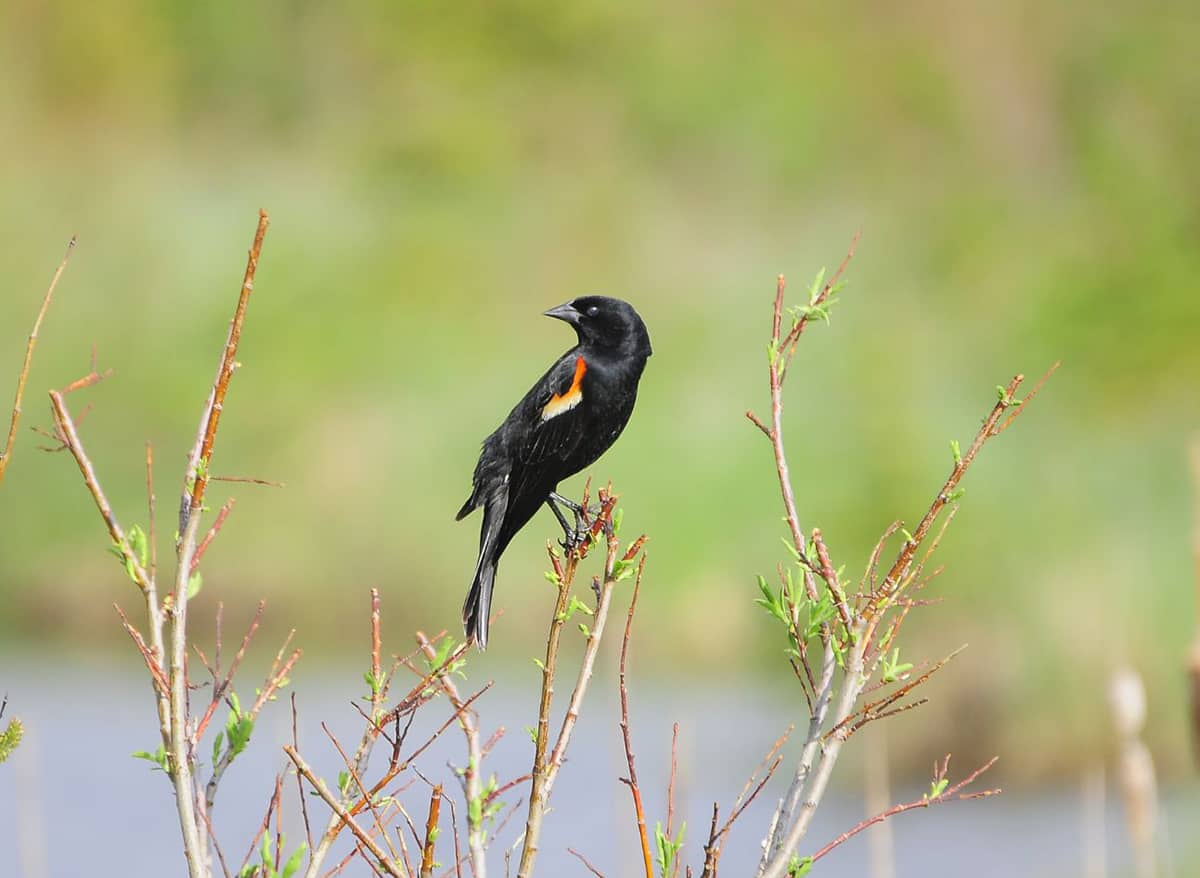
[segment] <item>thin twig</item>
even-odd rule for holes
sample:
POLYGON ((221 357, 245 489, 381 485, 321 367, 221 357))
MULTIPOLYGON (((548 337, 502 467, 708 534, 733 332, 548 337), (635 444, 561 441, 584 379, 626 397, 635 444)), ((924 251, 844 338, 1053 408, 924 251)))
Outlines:
POLYGON ((316 776, 308 765, 291 745, 285 745, 283 749, 286 755, 292 760, 297 770, 328 805, 341 823, 349 828, 358 840, 372 855, 381 867, 393 878, 406 878, 395 862, 389 859, 386 854, 358 824, 347 810, 329 790, 322 779, 316 776))
MULTIPOLYGON (((654 878, 652 857, 640 789, 638 782, 632 745, 629 715, 626 667, 633 620, 646 558, 643 554, 640 560, 628 611, 619 658, 619 688, 621 717, 620 723, 629 775, 624 781, 630 790, 634 806, 636 825, 641 847, 646 878, 654 878)), ((672 769, 672 788, 674 774, 672 769)))
MULTIPOLYGON (((483 749, 480 743, 478 720, 472 711, 466 708, 457 687, 450 674, 440 676, 439 683, 454 708, 465 737, 467 752, 467 762, 461 771, 464 795, 467 803, 468 841, 468 853, 475 878, 486 878, 484 807, 481 778, 482 771, 483 749)), ((417 642, 429 662, 436 660, 436 650, 423 632, 417 632, 417 642)))
MULTIPOLYGON (((674 838, 673 831, 675 804, 675 785, 677 774, 677 753, 679 726, 678 722, 673 723, 670 757, 670 764, 667 793, 667 805, 666 838, 674 838)), ((672 876, 677 876, 680 864, 682 858, 676 857, 672 876)))
POLYGON ((8 432, 4 447, 0 452, 0 483, 2 483, 14 450, 16 437, 22 412, 23 395, 42 323, 47 312, 56 287, 76 244, 74 235, 70 240, 63 258, 55 272, 44 296, 39 310, 28 338, 22 367, 18 377, 8 432))
POLYGON ((271 797, 269 799, 265 815, 250 843, 249 847, 239 870, 239 874, 244 871, 257 850, 259 846, 260 839, 269 832, 271 816, 281 807, 283 775, 277 773, 271 797))
MULTIPOLYGON (((988 797, 1001 793, 999 788, 970 793, 961 792, 995 764, 999 757, 994 757, 962 780, 935 797, 928 796, 889 808, 861 822, 821 848, 810 858, 814 863, 848 840, 871 826, 904 812, 919 808, 926 808, 953 800, 968 800, 988 797)), ((938 782, 944 778, 937 778, 938 782)))
POLYGON ((240 294, 231 323, 225 346, 205 409, 195 443, 189 458, 185 488, 180 510, 180 534, 187 530, 188 519, 201 509, 209 476, 209 466, 225 398, 232 375, 237 366, 236 356, 249 298, 253 290, 258 262, 270 218, 265 210, 260 210, 258 224, 249 254, 240 294))
POLYGON ((434 866, 434 859, 435 843, 438 833, 438 827, 442 789, 440 784, 434 786, 431 793, 423 847, 420 874, 420 878, 432 878, 434 866))
MULTIPOLYGON (((302 780, 297 772, 296 776, 298 797, 306 836, 307 848, 311 853, 313 849, 313 839, 310 820, 307 810, 306 798, 304 794, 302 780)), ((298 716, 296 704, 296 693, 292 692, 290 697, 292 713, 292 746, 299 751, 298 734, 298 716)))
POLYGON ((212 525, 197 546, 191 562, 191 572, 194 573, 215 537, 219 534, 236 502, 236 498, 230 496, 220 508, 212 525))
POLYGON ((573 848, 567 847, 568 852, 574 856, 587 868, 590 873, 598 878, 606 878, 593 864, 589 862, 583 854, 573 848))
MULTIPOLYGON (((558 579, 558 592, 547 641, 546 659, 542 666, 543 680, 535 738, 535 750, 525 831, 517 878, 530 878, 537 854, 542 822, 557 773, 562 764, 592 673, 616 581, 615 568, 619 553, 619 544, 610 521, 617 498, 609 487, 599 492, 601 510, 587 531, 591 537, 568 553, 564 568, 551 548, 549 555, 558 579), (597 603, 574 688, 554 747, 548 755, 550 713, 558 658, 559 642, 577 566, 593 545, 598 545, 601 532, 605 535, 606 554, 603 581, 598 576, 594 581, 597 603)), ((644 538, 634 542, 621 561, 628 563, 644 543, 644 538)), ((582 506, 585 511, 588 507, 588 488, 585 487, 582 506)))

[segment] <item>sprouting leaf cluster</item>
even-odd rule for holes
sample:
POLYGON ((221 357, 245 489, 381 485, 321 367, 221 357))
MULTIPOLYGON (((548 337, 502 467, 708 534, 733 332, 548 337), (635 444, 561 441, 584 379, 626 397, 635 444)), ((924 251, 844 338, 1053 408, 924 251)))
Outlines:
MULTIPOLYGON (((302 864, 307 845, 303 843, 283 862, 282 866, 277 865, 272 849, 270 834, 264 832, 260 852, 260 864, 246 864, 238 874, 238 878, 290 878, 297 873, 302 864)), ((286 835, 279 835, 279 849, 283 850, 286 844, 286 835)))
POLYGON ((230 763, 243 752, 250 740, 254 725, 254 719, 242 711, 237 694, 230 692, 230 711, 223 730, 218 731, 213 741, 212 759, 215 766, 223 757, 230 763), (223 744, 227 745, 222 751, 223 744))
POLYGON ((655 842, 660 878, 669 878, 674 874, 675 864, 679 852, 683 845, 686 828, 686 820, 680 827, 678 832, 673 839, 665 833, 660 822, 656 822, 655 829, 655 842))

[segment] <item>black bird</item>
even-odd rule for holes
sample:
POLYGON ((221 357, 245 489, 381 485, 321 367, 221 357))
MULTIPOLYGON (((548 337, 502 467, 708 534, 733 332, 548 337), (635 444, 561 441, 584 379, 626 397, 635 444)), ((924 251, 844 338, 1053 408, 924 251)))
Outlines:
POLYGON ((556 494, 557 484, 595 462, 615 442, 631 416, 641 375, 652 350, 646 326, 632 306, 618 299, 586 295, 544 312, 574 326, 579 343, 563 354, 516 405, 498 429, 485 439, 473 477, 473 491, 455 518, 459 521, 482 504, 484 510, 478 559, 471 588, 462 609, 466 634, 481 650, 486 649, 491 599, 498 560, 507 545, 543 503, 549 505, 563 528, 568 544, 578 539, 580 506, 556 494), (558 503, 575 513, 575 527, 569 525, 558 503))

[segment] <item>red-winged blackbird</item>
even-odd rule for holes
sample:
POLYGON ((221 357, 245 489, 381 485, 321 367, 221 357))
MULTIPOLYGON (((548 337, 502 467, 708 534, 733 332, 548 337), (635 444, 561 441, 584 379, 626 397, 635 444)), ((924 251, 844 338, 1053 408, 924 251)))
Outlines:
POLYGON ((487 645, 490 605, 498 559, 509 543, 543 503, 549 505, 563 528, 568 543, 578 539, 580 506, 556 494, 557 484, 595 462, 613 443, 625 427, 634 407, 639 380, 652 349, 644 321, 628 303, 612 298, 586 295, 544 312, 574 326, 579 343, 562 355, 526 394, 496 431, 486 438, 474 472, 472 493, 455 518, 460 520, 482 504, 484 509, 479 554, 472 585, 462 611, 467 636, 482 650, 487 645), (575 515, 574 529, 556 504, 569 508, 575 515))

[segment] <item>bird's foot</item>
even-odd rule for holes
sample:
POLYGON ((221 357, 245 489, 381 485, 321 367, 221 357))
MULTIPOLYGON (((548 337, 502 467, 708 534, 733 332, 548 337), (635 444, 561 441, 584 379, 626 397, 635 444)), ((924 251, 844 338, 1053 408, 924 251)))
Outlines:
POLYGON ((579 526, 577 520, 577 527, 564 530, 564 538, 558 542, 563 550, 568 554, 585 545, 587 541, 592 538, 590 528, 579 526))

